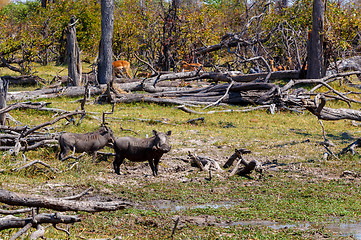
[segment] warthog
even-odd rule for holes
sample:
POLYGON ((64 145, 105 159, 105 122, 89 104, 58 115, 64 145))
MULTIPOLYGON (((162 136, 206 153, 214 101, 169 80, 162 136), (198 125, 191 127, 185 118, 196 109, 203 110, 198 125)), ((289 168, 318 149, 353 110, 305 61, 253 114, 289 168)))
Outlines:
POLYGON ((112 130, 106 126, 102 124, 100 128, 93 132, 83 134, 73 133, 66 133, 62 134, 59 138, 60 151, 59 156, 59 160, 63 159, 70 151, 74 151, 78 153, 82 152, 86 152, 93 155, 93 160, 95 160, 95 152, 101 149, 107 145, 107 144, 112 143, 114 138, 112 130))
POLYGON ((146 138, 142 139, 131 137, 124 137, 116 138, 114 144, 115 155, 116 153, 115 159, 113 163, 115 173, 120 174, 120 166, 123 162, 126 157, 129 161, 137 162, 148 161, 151 168, 154 176, 158 175, 158 167, 159 161, 163 154, 169 152, 171 149, 168 138, 171 134, 171 130, 164 134, 164 133, 153 130, 154 137, 146 138))

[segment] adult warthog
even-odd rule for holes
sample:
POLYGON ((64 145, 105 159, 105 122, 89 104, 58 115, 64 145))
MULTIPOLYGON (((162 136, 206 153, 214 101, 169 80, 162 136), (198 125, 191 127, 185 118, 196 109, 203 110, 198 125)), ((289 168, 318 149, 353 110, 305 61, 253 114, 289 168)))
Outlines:
POLYGON ((169 152, 171 149, 168 138, 171 134, 171 131, 164 133, 153 130, 154 137, 146 138, 141 139, 132 137, 124 137, 116 138, 114 144, 115 155, 116 153, 115 159, 113 163, 115 173, 120 174, 120 166, 123 162, 126 157, 129 161, 137 162, 148 161, 151 168, 154 176, 158 175, 158 165, 161 158, 163 154, 169 152))
POLYGON ((113 142, 114 137, 113 132, 108 126, 102 125, 100 128, 93 132, 83 134, 73 133, 66 133, 62 134, 59 138, 60 152, 59 156, 59 160, 63 159, 70 151, 74 151, 78 153, 85 152, 93 155, 93 162, 95 159, 95 152, 101 149, 107 145, 113 142))

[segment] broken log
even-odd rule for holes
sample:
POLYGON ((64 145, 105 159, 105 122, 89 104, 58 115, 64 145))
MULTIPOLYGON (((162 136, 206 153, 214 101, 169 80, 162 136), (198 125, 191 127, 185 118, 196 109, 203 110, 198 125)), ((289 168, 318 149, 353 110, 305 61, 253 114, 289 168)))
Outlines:
POLYGON ((316 103, 308 100, 309 101, 305 100, 303 102, 303 107, 304 107, 313 114, 319 119, 326 120, 339 120, 346 119, 358 121, 361 121, 361 111, 352 109, 348 109, 342 108, 336 109, 325 107, 326 100, 324 96, 323 96, 321 97, 320 98, 320 103, 316 103))
MULTIPOLYGON (((226 73, 212 72, 208 72, 201 74, 202 75, 196 79, 208 79, 209 82, 229 82, 229 81, 228 77, 232 79, 232 81, 237 82, 251 82, 257 80, 262 80, 266 78, 269 73, 265 72, 261 73, 247 74, 241 74, 237 72, 234 72, 230 71, 226 73)), ((272 72, 270 75, 268 80, 285 79, 299 79, 299 71, 297 70, 287 70, 285 71, 280 71, 272 72)))
MULTIPOLYGON (((25 91, 9 92, 7 96, 7 100, 10 101, 10 100, 19 101, 29 100, 43 98, 53 98, 62 96, 73 97, 77 97, 82 96, 84 95, 85 87, 83 86, 73 86, 71 87, 61 87, 47 88, 31 91, 25 91)), ((103 84, 98 87, 96 86, 89 86, 89 94, 92 95, 98 95, 102 93, 106 90, 106 84, 103 84)))
POLYGON ((132 205, 131 203, 122 201, 103 202, 89 201, 82 201, 70 200, 58 199, 50 197, 32 195, 20 194, 9 191, 0 188, 0 202, 10 205, 21 206, 34 207, 45 208, 54 210, 59 211, 80 211, 91 212, 110 211, 121 210, 132 205))
POLYGON ((66 215, 55 213, 42 213, 37 215, 32 218, 33 217, 22 219, 23 218, 13 217, 15 216, 0 218, 0 230, 8 229, 13 228, 20 228, 24 227, 28 224, 31 223, 42 224, 46 223, 57 224, 63 223, 61 224, 68 224, 77 222, 81 222, 81 218, 75 215, 66 215))
POLYGON ((230 174, 230 176, 234 176, 232 175, 236 174, 240 176, 243 176, 251 174, 253 170, 256 170, 256 167, 259 165, 257 161, 256 160, 252 160, 249 162, 248 162, 242 158, 238 161, 238 162, 236 166, 232 171, 230 174), (241 163, 244 166, 242 167, 241 168, 241 163))
MULTIPOLYGON (((155 76, 144 80, 143 85, 143 90, 150 93, 161 92, 165 90, 163 89, 155 86, 159 82, 172 80, 179 79, 195 78, 195 77, 199 76, 199 71, 192 71, 190 72, 185 72, 171 73, 155 76)), ((172 90, 177 90, 177 88, 173 88, 175 89, 167 89, 167 91, 172 90)))
POLYGON ((197 154, 193 154, 190 152, 188 152, 188 157, 191 161, 191 165, 198 167, 201 171, 209 171, 213 170, 221 172, 223 172, 216 160, 207 157, 199 156, 195 155, 197 154))
POLYGON ((38 77, 29 75, 25 75, 21 76, 2 76, 2 78, 8 80, 9 84, 12 85, 34 85, 38 83, 38 77))
POLYGON ((239 148, 241 149, 235 149, 235 153, 234 153, 229 157, 227 161, 224 165, 223 168, 228 168, 233 165, 234 161, 237 159, 238 159, 242 158, 242 154, 247 154, 251 153, 251 151, 243 148, 239 148))

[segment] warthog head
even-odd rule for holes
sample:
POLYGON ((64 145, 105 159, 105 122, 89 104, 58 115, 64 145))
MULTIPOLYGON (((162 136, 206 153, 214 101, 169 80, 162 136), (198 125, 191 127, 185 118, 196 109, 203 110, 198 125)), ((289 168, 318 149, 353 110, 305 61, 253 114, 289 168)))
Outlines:
POLYGON ((100 129, 100 133, 101 135, 107 137, 105 138, 109 139, 109 143, 114 143, 114 137, 112 129, 103 124, 102 124, 100 129))
POLYGON ((170 146, 168 138, 171 134, 171 131, 169 131, 166 133, 158 132, 155 130, 153 130, 153 133, 155 137, 154 143, 155 141, 155 143, 153 147, 154 150, 159 151, 165 153, 169 152, 171 150, 171 146, 170 146))

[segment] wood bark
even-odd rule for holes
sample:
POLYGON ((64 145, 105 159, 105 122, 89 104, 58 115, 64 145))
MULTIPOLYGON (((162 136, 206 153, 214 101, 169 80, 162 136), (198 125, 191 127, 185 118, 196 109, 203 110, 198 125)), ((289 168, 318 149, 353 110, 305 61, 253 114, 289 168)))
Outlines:
POLYGON ((21 194, 16 193, 2 189, 0 189, 0 202, 11 205, 18 206, 37 207, 50 209, 58 211, 83 211, 88 212, 111 211, 120 210, 130 206, 133 204, 127 202, 121 201, 103 202, 89 201, 85 201, 67 200, 41 196, 21 194))
POLYGON ((241 148, 239 149, 235 149, 235 153, 230 156, 227 161, 224 165, 223 168, 228 168, 233 165, 234 161, 237 159, 238 159, 242 158, 242 154, 247 154, 251 153, 251 151, 246 149, 241 148))
MULTIPOLYGON (((62 96, 73 97, 77 97, 82 96, 84 95, 85 87, 83 86, 74 86, 70 87, 62 87, 46 88, 38 90, 31 91, 27 91, 9 92, 7 95, 7 100, 9 101, 13 100, 18 101, 29 100, 41 98, 53 98, 62 96)), ((106 87, 106 85, 102 84, 104 85, 94 86, 89 86, 89 90, 90 95, 98 95, 105 91, 106 87)))
POLYGON ((307 72, 307 78, 314 78, 312 79, 322 78, 325 74, 326 71, 325 66, 325 61, 323 51, 323 42, 324 20, 324 4, 323 0, 313 0, 313 12, 312 14, 313 18, 312 29, 308 45, 308 49, 307 72))
POLYGON ((256 168, 258 164, 259 163, 255 160, 250 160, 252 161, 248 162, 242 158, 241 157, 236 166, 232 171, 230 175, 230 176, 234 176, 232 175, 236 174, 240 176, 244 176, 252 173, 256 168), (244 165, 243 166, 243 167, 240 166, 244 165))
POLYGON ((25 75, 21 76, 2 76, 2 79, 4 79, 8 80, 9 84, 12 85, 23 85, 25 84, 34 85, 38 83, 38 78, 35 76, 28 75, 25 75))
POLYGON ((82 81, 82 72, 80 55, 76 34, 76 29, 75 25, 77 21, 76 20, 74 15, 70 18, 70 22, 67 28, 67 42, 68 64, 68 77, 74 86, 80 86, 82 81))
POLYGON ((113 40, 114 20, 114 0, 101 0, 101 37, 99 49, 98 75, 98 79, 100 84, 105 84, 111 81, 112 77, 112 71, 113 71, 112 67, 113 57, 112 44, 113 40))
MULTIPOLYGON (((223 172, 223 171, 220 167, 217 161, 213 159, 207 157, 199 156, 190 152, 188 152, 188 158, 192 161, 190 161, 192 166, 196 166, 197 167, 202 171, 209 171, 214 170, 219 172, 223 172)), ((211 175, 210 178, 211 180, 211 175)))
MULTIPOLYGON (((8 80, 1 78, 0 79, 0 110, 6 108, 7 104, 7 96, 8 84, 8 80)), ((0 125, 5 125, 6 123, 6 112, 4 113, 0 113, 0 125)))
POLYGON ((319 119, 324 120, 339 120, 346 119, 358 121, 361 121, 361 111, 352 109, 348 109, 342 108, 336 109, 325 107, 326 101, 325 97, 321 96, 319 104, 318 102, 307 101, 303 100, 303 106, 309 111, 313 114, 319 119))
POLYGON ((10 217, 0 218, 0 230, 8 229, 13 228, 22 228, 29 224, 30 224, 35 227, 39 224, 51 223, 52 224, 69 224, 82 221, 81 220, 81 218, 75 215, 67 215, 55 213, 43 213, 41 214, 36 215, 33 219, 32 217, 26 218, 20 218, 12 216, 10 217))

